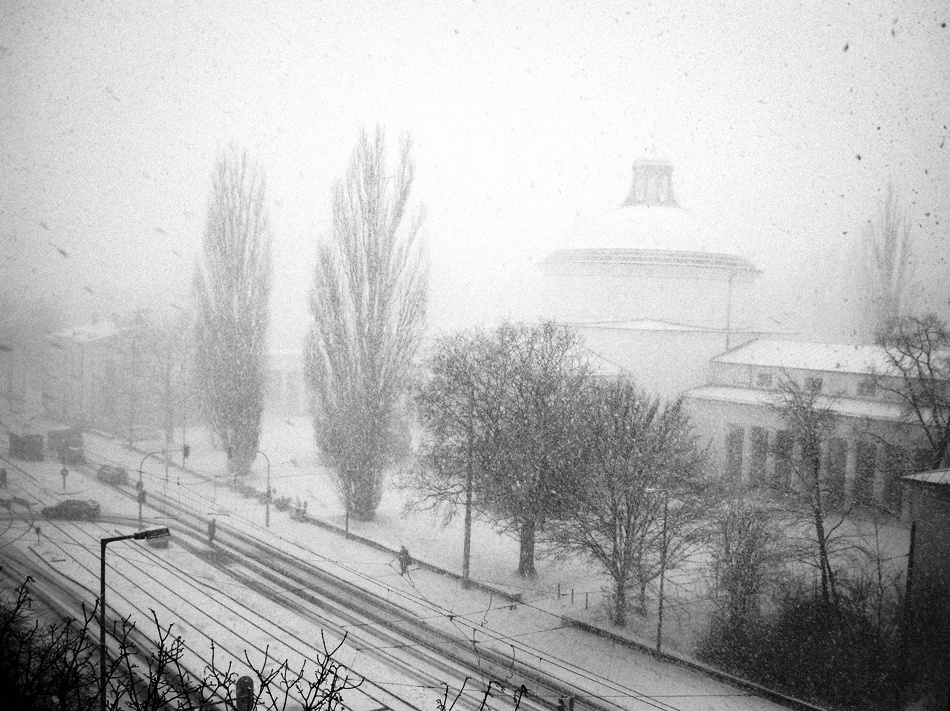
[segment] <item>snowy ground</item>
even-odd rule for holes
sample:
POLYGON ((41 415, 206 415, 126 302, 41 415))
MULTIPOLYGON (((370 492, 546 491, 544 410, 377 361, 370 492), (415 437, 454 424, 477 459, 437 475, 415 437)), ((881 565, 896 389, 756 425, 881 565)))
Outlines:
MULTIPOLYGON (((476 521, 473 526, 470 576, 484 584, 512 593, 520 593, 527 602, 601 626, 650 646, 655 645, 656 625, 655 599, 649 602, 651 609, 644 618, 632 614, 629 630, 619 630, 607 623, 603 602, 610 580, 601 572, 584 561, 538 556, 536 579, 527 580, 518 575, 518 546, 516 538, 501 535, 486 522, 476 521)), ((345 527, 345 512, 328 471, 321 465, 309 418, 273 419, 265 423, 260 449, 269 457, 271 465, 271 484, 277 496, 288 496, 308 503, 308 514, 341 527, 345 527)), ((412 555, 439 567, 461 574, 464 523, 460 514, 447 523, 444 516, 432 513, 405 511, 405 494, 394 486, 388 486, 373 522, 349 521, 351 532, 381 543, 395 550, 404 544, 412 555)), ((679 591, 678 572, 672 571, 667 579, 663 643, 666 648, 686 654, 691 653, 697 619, 694 592, 679 591), (677 601, 686 598, 690 600, 689 610, 677 601)), ((224 454, 213 450, 207 437, 189 440, 192 450, 188 468, 209 474, 226 471, 224 454)), ((248 482, 261 491, 266 489, 266 460, 258 457, 248 482)), ((271 509, 272 521, 288 514, 277 514, 271 509)))
MULTIPOLYGON (((603 593, 608 578, 582 561, 540 559, 536 579, 526 580, 517 576, 518 541, 498 535, 489 525, 477 521, 473 529, 472 577, 492 587, 520 593, 525 604, 513 609, 499 597, 483 591, 461 591, 456 580, 414 569, 411 578, 402 578, 392 557, 315 526, 302 524, 271 507, 269 529, 264 529, 265 507, 256 500, 239 496, 228 484, 225 455, 213 448, 207 436, 189 429, 168 452, 172 465, 167 468, 161 453, 164 442, 139 441, 132 452, 123 440, 89 437, 89 449, 95 449, 97 459, 125 463, 134 482, 140 466, 150 506, 145 512, 146 524, 164 525, 160 509, 164 496, 203 504, 209 518, 216 517, 221 531, 229 526, 255 529, 264 540, 335 568, 335 572, 377 587, 382 596, 413 594, 428 620, 433 611, 463 616, 468 622, 500 628, 536 653, 538 667, 557 675, 559 660, 569 659, 583 668, 597 670, 605 696, 614 684, 659 698, 676 709, 752 709, 779 708, 698 673, 660 662, 593 635, 566 628, 559 620, 564 614, 651 646, 655 643, 656 614, 633 618, 629 631, 610 626, 603 611, 603 593), (191 449, 187 471, 180 470, 182 437, 186 437, 191 449)), ((308 515, 343 528, 345 517, 328 472, 320 464, 308 418, 270 420, 266 423, 260 445, 270 463, 270 480, 276 494, 307 502, 308 515)), ((350 521, 350 531, 395 550, 404 544, 415 557, 442 568, 461 572, 462 528, 460 517, 443 526, 441 518, 421 513, 404 514, 402 493, 389 487, 374 522, 350 521)), ((696 633, 704 624, 703 606, 697 603, 695 585, 686 590, 684 574, 674 570, 667 585, 668 597, 663 633, 664 649, 688 658, 692 651, 696 633)), ((126 499, 110 499, 110 489, 86 478, 71 477, 66 491, 60 490, 59 463, 48 461, 41 466, 47 477, 47 495, 58 498, 97 497, 105 510, 134 520, 136 507, 126 499)), ((247 482, 262 492, 267 487, 267 459, 259 457, 247 482)), ((202 572, 193 569, 191 579, 200 579, 202 572)), ((358 654, 347 662, 358 663, 358 654)))

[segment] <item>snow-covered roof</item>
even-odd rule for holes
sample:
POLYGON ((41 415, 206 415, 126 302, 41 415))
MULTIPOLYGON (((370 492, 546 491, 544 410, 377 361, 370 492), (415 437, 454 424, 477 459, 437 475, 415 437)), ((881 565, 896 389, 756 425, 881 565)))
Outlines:
POLYGON ((69 341, 81 345, 90 343, 114 337, 129 329, 118 327, 113 321, 99 321, 69 328, 49 334, 48 338, 56 340, 69 341))
MULTIPOLYGON (((820 408, 827 408, 835 414, 845 417, 897 422, 904 422, 908 420, 900 404, 891 402, 840 397, 819 396, 815 404, 820 408)), ((688 399, 729 403, 749 406, 770 407, 781 405, 783 401, 781 393, 774 391, 724 386, 703 386, 686 392, 684 396, 688 399)))
POLYGON ((879 346, 800 342, 763 339, 750 342, 713 358, 711 362, 741 365, 752 365, 792 369, 863 374, 868 374, 872 369, 878 372, 886 372, 890 366, 886 351, 879 346))
MULTIPOLYGON (((726 328, 714 328, 670 321, 646 319, 634 319, 629 320, 586 322, 568 322, 567 325, 579 328, 602 330, 653 331, 682 332, 697 332, 726 333, 726 328)), ((730 327, 729 331, 733 333, 761 333, 751 327, 739 325, 730 327)))
POLYGON ((938 485, 950 485, 950 469, 943 469, 939 470, 927 471, 908 475, 901 477, 905 480, 938 485))
POLYGON ((542 261, 542 265, 566 264, 564 263, 660 265, 715 268, 732 272, 741 272, 753 275, 758 273, 754 265, 745 258, 730 254, 690 250, 675 247, 672 243, 658 243, 647 248, 611 247, 572 248, 555 250, 542 261))

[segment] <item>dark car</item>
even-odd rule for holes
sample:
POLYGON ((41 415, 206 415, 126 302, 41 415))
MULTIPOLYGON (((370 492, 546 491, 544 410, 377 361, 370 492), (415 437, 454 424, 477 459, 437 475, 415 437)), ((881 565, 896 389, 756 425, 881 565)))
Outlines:
POLYGON ((81 500, 72 499, 62 501, 54 505, 42 508, 42 515, 49 519, 86 520, 95 520, 99 515, 101 511, 99 503, 93 500, 81 500))
POLYGON ((168 548, 170 541, 170 535, 165 535, 146 539, 146 543, 150 546, 156 548, 168 548))
POLYGON ((123 468, 110 465, 102 465, 97 472, 97 479, 102 482, 115 486, 122 486, 128 484, 128 476, 127 471, 123 468))

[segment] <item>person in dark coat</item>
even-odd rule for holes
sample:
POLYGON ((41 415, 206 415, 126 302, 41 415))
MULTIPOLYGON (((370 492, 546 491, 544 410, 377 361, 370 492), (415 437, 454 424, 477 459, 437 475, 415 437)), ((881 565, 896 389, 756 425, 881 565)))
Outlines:
POLYGON ((399 561, 401 575, 405 575, 407 573, 412 560, 408 550, 405 546, 402 546, 397 557, 399 561))
POLYGON ((5 468, 0 468, 0 488, 7 488, 7 472, 5 468))
POLYGON ((214 539, 216 531, 216 519, 212 518, 209 522, 208 527, 208 542, 209 546, 213 544, 214 539))

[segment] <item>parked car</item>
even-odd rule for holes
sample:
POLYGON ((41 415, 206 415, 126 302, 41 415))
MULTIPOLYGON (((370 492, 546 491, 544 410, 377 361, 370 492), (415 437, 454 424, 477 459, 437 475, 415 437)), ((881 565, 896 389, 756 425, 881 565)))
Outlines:
POLYGON ((95 520, 100 515, 101 509, 99 503, 93 500, 86 500, 69 499, 60 502, 54 505, 42 508, 42 515, 49 519, 84 520, 95 520))
POLYGON ((122 486, 128 484, 128 476, 127 471, 123 468, 110 465, 101 465, 97 472, 97 479, 102 482, 115 486, 122 486))
POLYGON ((147 544, 152 547, 159 548, 168 548, 170 540, 170 533, 169 535, 146 539, 147 544))

